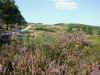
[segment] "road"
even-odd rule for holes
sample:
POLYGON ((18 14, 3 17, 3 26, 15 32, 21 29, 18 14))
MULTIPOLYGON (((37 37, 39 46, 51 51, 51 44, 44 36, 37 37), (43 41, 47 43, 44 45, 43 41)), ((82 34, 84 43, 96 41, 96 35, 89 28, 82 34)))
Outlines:
POLYGON ((11 32, 5 33, 0 34, 0 38, 4 37, 2 36, 10 35, 14 35, 26 32, 27 31, 31 28, 32 25, 27 25, 27 27, 21 30, 16 30, 15 32, 11 32))

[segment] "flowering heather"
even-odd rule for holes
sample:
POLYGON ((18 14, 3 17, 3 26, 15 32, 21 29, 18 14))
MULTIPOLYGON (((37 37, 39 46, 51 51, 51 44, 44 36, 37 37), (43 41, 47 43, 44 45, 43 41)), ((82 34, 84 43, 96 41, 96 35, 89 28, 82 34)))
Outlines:
MULTIPOLYGON (((99 58, 96 52, 94 51, 98 50, 94 47, 89 48, 89 45, 93 43, 92 42, 90 43, 86 36, 88 36, 83 32, 79 32, 69 33, 65 31, 61 30, 62 31, 52 32, 47 32, 41 31, 43 32, 38 31, 36 37, 31 36, 27 37, 22 37, 26 39, 25 40, 21 40, 17 39, 16 41, 13 41, 12 45, 9 47, 6 46, 6 49, 5 46, 1 48, 3 50, 1 51, 2 55, 0 57, 0 61, 3 61, 1 62, 6 68, 8 64, 8 61, 10 61, 12 62, 12 66, 14 69, 14 75, 80 75, 84 74, 85 75, 88 71, 89 75, 94 65, 92 64, 96 64, 97 66, 96 62, 99 58), (85 44, 87 43, 88 45, 85 44), (95 57, 94 55, 95 53, 95 57)), ((1 64, 0 72, 1 71, 3 71, 2 66, 1 64)), ((21 36, 20 38, 22 38, 21 36)))
POLYGON ((0 64, 0 72, 3 72, 3 65, 0 64))
POLYGON ((20 53, 25 53, 28 49, 24 47, 25 48, 22 48, 20 49, 20 53))

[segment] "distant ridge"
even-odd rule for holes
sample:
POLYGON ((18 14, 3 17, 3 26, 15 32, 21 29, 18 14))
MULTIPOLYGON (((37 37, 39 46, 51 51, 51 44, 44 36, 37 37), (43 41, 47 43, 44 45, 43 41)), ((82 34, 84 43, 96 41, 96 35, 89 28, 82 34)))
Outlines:
POLYGON ((68 24, 62 23, 53 24, 56 26, 60 26, 68 29, 69 32, 72 32, 74 28, 75 29, 78 31, 82 30, 83 31, 87 33, 88 34, 95 34, 100 35, 100 26, 96 26, 84 24, 80 24, 76 23, 78 24, 74 23, 70 23, 68 24))

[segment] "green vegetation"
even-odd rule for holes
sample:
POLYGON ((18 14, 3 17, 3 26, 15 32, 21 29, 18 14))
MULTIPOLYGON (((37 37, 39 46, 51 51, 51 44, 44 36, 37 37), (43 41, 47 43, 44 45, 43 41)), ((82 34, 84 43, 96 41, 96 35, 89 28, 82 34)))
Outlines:
POLYGON ((60 24, 54 24, 57 26, 65 27, 69 30, 66 31, 72 32, 75 28, 76 31, 80 31, 81 30, 85 32, 87 32, 85 33, 92 35, 90 34, 95 34, 99 35, 100 31, 100 27, 98 26, 94 26, 82 24, 73 24, 75 23, 71 24, 64 24, 58 23, 60 24))
POLYGON ((17 23, 19 25, 25 24, 26 22, 22 15, 21 14, 18 8, 15 4, 15 1, 13 0, 3 0, 5 1, 1 0, 0 1, 0 29, 4 30, 3 29, 3 27, 5 30, 8 30, 9 26, 15 27, 13 26, 17 23), (6 27, 7 29, 4 28, 6 26, 3 25, 7 24, 5 25, 8 27, 6 27))
MULTIPOLYGON (((28 33, 25 33, 17 35, 11 35, 8 37, 4 36, 6 37, 6 40, 3 41, 0 37, 0 75, 24 75, 82 75, 82 73, 84 73, 90 75, 90 74, 92 70, 95 66, 100 65, 100 27, 81 24, 68 24, 60 23, 53 25, 45 25, 41 23, 36 23, 38 24, 32 24, 32 26, 28 33), (10 40, 7 39, 10 38, 10 40)), ((8 29, 10 28, 10 24, 16 25, 14 24, 17 23, 20 25, 22 25, 26 23, 18 8, 15 4, 15 1, 13 0, 8 0, 5 2, 3 2, 0 0, 0 29, 4 29, 3 28, 6 23, 8 29)), ((25 25, 21 27, 23 28, 26 26, 25 25)), ((5 31, 0 31, 0 33, 4 32, 5 31)))
POLYGON ((81 75, 82 72, 88 72, 90 75, 91 70, 94 65, 100 64, 100 54, 99 56, 100 50, 100 37, 98 36, 93 35, 89 35, 89 36, 82 31, 69 32, 65 29, 69 28, 65 25, 61 26, 40 25, 32 25, 32 27, 29 31, 29 33, 26 33, 21 35, 17 35, 15 38, 15 40, 11 40, 11 41, 10 45, 4 44, 0 49, 1 50, 0 53, 1 53, 0 58, 0 65, 1 63, 4 67, 5 68, 9 64, 9 60, 11 62, 14 69, 15 70, 10 72, 13 73, 16 75, 39 75, 43 73, 45 75, 50 75, 55 74, 53 75, 59 74, 68 75, 72 74, 73 75, 81 75), (48 31, 50 30, 54 30, 54 32, 48 31), (47 30, 42 30, 44 29, 49 29, 47 30), (39 30, 37 29, 40 28, 39 30), (80 35, 81 33, 81 37, 80 35), (87 66, 84 66, 85 65, 87 66))
POLYGON ((36 28, 35 30, 47 31, 50 32, 56 32, 54 30, 45 28, 36 28))

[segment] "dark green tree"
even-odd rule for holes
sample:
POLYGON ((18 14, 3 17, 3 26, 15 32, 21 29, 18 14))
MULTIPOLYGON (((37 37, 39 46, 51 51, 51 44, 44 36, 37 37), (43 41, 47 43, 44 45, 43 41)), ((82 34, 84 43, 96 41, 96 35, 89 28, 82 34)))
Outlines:
POLYGON ((100 35, 100 30, 98 30, 97 33, 97 35, 100 35))
MULTIPOLYGON (((26 22, 22 15, 21 14, 18 8, 15 4, 15 1, 13 0, 7 0, 4 2, 3 2, 0 0, 0 19, 2 19, 2 22, 8 26, 10 25, 8 24, 17 24, 15 23, 22 25, 20 24, 25 24, 26 22)), ((8 28, 8 27, 7 26, 7 28, 8 28)))
POLYGON ((92 27, 88 27, 88 32, 87 33, 91 35, 93 34, 93 28, 92 27))

